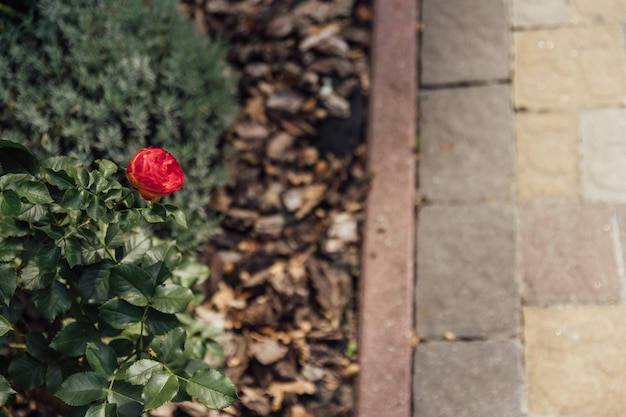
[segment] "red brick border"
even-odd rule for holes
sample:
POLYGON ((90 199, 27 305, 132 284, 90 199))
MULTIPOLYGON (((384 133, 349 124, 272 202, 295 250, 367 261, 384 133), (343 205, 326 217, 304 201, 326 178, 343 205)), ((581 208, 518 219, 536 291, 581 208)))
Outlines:
POLYGON ((411 411, 412 350, 410 341, 413 328, 415 197, 415 162, 413 150, 416 136, 417 44, 416 28, 418 2, 414 0, 374 0, 374 29, 372 45, 372 87, 369 106, 368 147, 368 166, 372 179, 367 205, 359 299, 359 358, 361 369, 357 386, 356 416, 361 417, 410 417, 411 411))

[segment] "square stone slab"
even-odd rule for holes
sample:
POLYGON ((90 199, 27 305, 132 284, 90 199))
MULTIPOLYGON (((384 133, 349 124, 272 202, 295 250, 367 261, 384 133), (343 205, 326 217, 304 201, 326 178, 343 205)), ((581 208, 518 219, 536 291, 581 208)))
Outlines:
POLYGON ((523 207, 521 211, 521 236, 524 289, 523 294, 524 303, 528 305, 574 304, 605 304, 616 303, 621 300, 621 285, 615 244, 617 240, 616 222, 610 206, 596 204, 571 204, 538 205, 523 207))
POLYGON ((570 14, 569 5, 567 0, 513 0, 513 26, 521 28, 529 28, 543 26, 551 26, 569 23, 570 19, 570 14))
POLYGON ((567 416, 626 417, 626 377, 626 306, 605 306, 534 308, 528 307, 524 309, 525 362, 528 385, 529 414, 539 416, 567 416))
POLYGON ((617 25, 598 25, 594 26, 578 26, 518 32, 514 34, 515 45, 514 62, 514 95, 516 108, 524 108, 534 110, 575 109, 619 105, 626 96, 626 59, 622 28, 617 25))
POLYGON ((626 23, 626 0, 569 0, 571 5, 573 18, 574 23, 626 23))
POLYGON ((538 113, 526 112, 516 114, 515 121, 515 127, 517 148, 518 194, 520 201, 525 202, 544 198, 555 199, 577 199, 579 195, 579 145, 578 140, 577 117, 574 112, 558 113, 538 113))
POLYGON ((419 344, 416 350, 414 372, 414 417, 518 417, 522 415, 521 408, 522 388, 521 347, 517 341, 500 341, 450 342, 433 342, 419 344))
POLYGON ((510 78, 509 59, 508 0, 438 0, 423 2, 423 20, 425 24, 421 54, 422 69, 420 73, 424 85, 455 83, 473 81, 501 80, 510 78))
POLYGON ((515 278, 515 222, 512 208, 500 205, 452 207, 432 206, 423 208, 419 213, 416 311, 417 335, 433 339, 441 338, 446 331, 462 338, 487 338, 515 336, 518 332, 519 320, 519 299, 518 284, 515 278))
POLYGON ((614 108, 583 111, 580 115, 582 189, 583 197, 588 200, 614 202, 626 202, 626 110, 614 108))
POLYGON ((510 200, 512 187, 514 166, 513 147, 513 117, 508 86, 500 85, 447 89, 432 91, 423 91, 420 96, 421 104, 421 135, 420 190, 435 202, 463 202, 500 201, 510 200))

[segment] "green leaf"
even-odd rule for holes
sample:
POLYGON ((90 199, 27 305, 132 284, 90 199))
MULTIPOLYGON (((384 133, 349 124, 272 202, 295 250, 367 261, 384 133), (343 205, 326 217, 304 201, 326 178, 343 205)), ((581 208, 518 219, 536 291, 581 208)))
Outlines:
POLYGON ((11 190, 6 190, 0 194, 0 214, 11 217, 16 216, 20 213, 21 206, 20 197, 15 191, 11 190))
MULTIPOLYGON (((70 236, 65 239, 65 243, 63 247, 63 253, 70 267, 73 268, 77 265, 90 265, 102 260, 104 251, 103 247, 97 247, 89 241, 85 239, 81 239, 74 236, 70 236)), ((87 234, 88 230, 83 230, 81 234, 87 234)))
POLYGON ((94 405, 89 408, 85 414, 85 417, 117 417, 116 408, 115 404, 104 403, 94 405))
POLYGON ((146 324, 150 332, 156 335, 162 335, 175 328, 180 325, 180 322, 175 314, 167 314, 159 312, 149 307, 148 312, 146 319, 146 324))
POLYGON ((174 284, 165 284, 157 287, 151 301, 151 305, 154 309, 164 313, 175 313, 183 311, 193 299, 193 294, 190 289, 174 284))
POLYGON ((99 340, 99 336, 94 327, 90 323, 80 322, 72 322, 60 330, 53 339, 50 345, 50 347, 69 356, 74 357, 84 355, 86 348, 88 342, 95 342, 99 340))
POLYGON ((157 283, 161 283, 170 276, 170 271, 176 267, 180 262, 182 258, 180 251, 177 247, 175 241, 170 241, 153 247, 143 256, 142 265, 149 265, 146 269, 155 279, 157 283))
POLYGON ((153 349, 156 353, 159 359, 166 363, 172 362, 178 358, 183 352, 186 339, 186 332, 184 328, 180 327, 177 327, 162 336, 155 337, 151 345, 153 349))
POLYGON ((229 378, 224 374, 215 369, 209 369, 196 371, 187 383, 186 390, 190 395, 198 398, 206 406, 213 409, 222 409, 227 407, 237 400, 237 388, 229 378))
POLYGON ((189 288, 196 284, 205 280, 209 274, 209 268, 205 265, 197 261, 197 259, 187 255, 176 269, 172 271, 172 275, 177 281, 176 283, 189 288))
POLYGON ((141 210, 142 216, 150 223, 157 223, 164 222, 167 216, 167 212, 164 206, 157 203, 153 203, 150 208, 141 210))
POLYGON ((29 181, 20 184, 16 190, 18 194, 22 197, 26 198, 31 203, 40 205, 43 204, 51 203, 53 200, 45 184, 38 182, 33 181, 29 181))
POLYGON ((93 196, 89 201, 88 205, 86 209, 87 214, 93 219, 98 220, 105 216, 106 212, 106 207, 104 202, 101 197, 93 196))
POLYGON ((27 354, 14 358, 11 362, 8 369, 8 377, 12 384, 20 388, 27 389, 33 389, 43 384, 46 370, 46 364, 39 361, 27 354))
POLYGON ((45 379, 46 387, 50 392, 54 392, 59 389, 64 380, 63 369, 63 364, 58 363, 48 366, 45 379))
POLYGON ((121 263, 128 264, 134 263, 142 258, 146 252, 150 249, 152 245, 150 237, 149 237, 142 232, 138 232, 130 236, 124 246, 124 256, 121 261, 121 263))
POLYGON ((155 290, 156 285, 153 278, 145 271, 141 268, 135 265, 119 265, 111 269, 110 285, 113 290, 118 296, 133 305, 143 307, 147 306, 155 290))
POLYGON ((104 399, 106 395, 107 381, 103 376, 95 372, 82 372, 69 376, 63 383, 60 389, 56 392, 56 396, 69 405, 74 406, 79 406, 86 405, 97 400, 104 399))
POLYGON ((0 406, 3 406, 8 400, 15 392, 10 386, 8 382, 5 378, 4 376, 0 375, 0 406))
POLYGON ((28 179, 34 178, 30 175, 25 173, 8 173, 0 175, 0 190, 4 189, 9 185, 16 185, 28 179))
POLYGON ((85 189, 89 187, 90 179, 89 172, 86 168, 82 167, 76 167, 75 172, 75 179, 76 179, 79 186, 85 189))
POLYGON ((65 171, 61 170, 55 171, 47 167, 44 171, 45 177, 48 182, 56 187, 61 190, 66 190, 75 187, 75 182, 73 178, 65 171))
POLYGON ((30 223, 36 223, 41 221, 44 219, 48 212, 47 208, 45 206, 36 204, 28 204, 24 203, 26 204, 22 204, 22 210, 16 218, 30 223))
POLYGON ((4 305, 8 305, 16 289, 17 285, 17 274, 16 270, 11 267, 8 263, 0 263, 0 302, 4 304, 4 305))
POLYGON ((52 321, 60 314, 67 312, 71 306, 71 301, 69 292, 66 286, 57 281, 54 281, 51 287, 46 289, 40 290, 34 293, 33 297, 33 301, 40 314, 48 320, 52 321))
POLYGON ((71 187, 65 192, 61 201, 61 206, 67 209, 80 210, 84 205, 88 194, 86 191, 71 187))
POLYGON ((179 387, 178 379, 173 375, 163 372, 156 372, 150 379, 144 388, 142 394, 145 404, 144 406, 145 410, 150 410, 159 407, 168 402, 178 393, 179 387))
POLYGON ((126 240, 126 235, 121 229, 119 223, 112 223, 107 225, 105 237, 105 245, 110 249, 115 249, 119 247, 123 246, 126 240))
POLYGON ((11 324, 4 316, 0 316, 0 336, 2 336, 9 332, 9 331, 13 330, 13 328, 11 324))
POLYGON ((141 321, 143 314, 143 310, 124 301, 119 299, 113 299, 103 304, 100 309, 100 318, 112 327, 118 329, 126 329, 141 321))
POLYGON ((55 274, 48 274, 42 273, 36 265, 32 262, 29 262, 21 271, 20 279, 21 285, 24 289, 32 291, 42 289, 47 287, 51 284, 55 274))
POLYGON ((19 256, 23 249, 23 239, 9 238, 0 239, 0 262, 12 262, 15 258, 19 256))
POLYGON ((35 358, 43 362, 52 362, 57 355, 53 350, 49 348, 47 338, 41 333, 32 331, 27 334, 26 344, 27 352, 35 358))
POLYGON ((137 385, 145 385, 154 373, 163 370, 163 365, 159 362, 149 359, 141 359, 132 364, 126 371, 125 380, 132 384, 137 385))
POLYGON ((117 406, 117 412, 119 416, 126 417, 134 417, 142 415, 143 409, 143 402, 141 395, 142 387, 132 385, 128 383, 120 381, 116 381, 108 394, 107 399, 108 402, 117 406))
POLYGON ((108 160, 100 159, 101 160, 96 160, 95 162, 98 167, 99 171, 103 174, 105 178, 107 178, 114 174, 118 171, 118 166, 114 163, 113 162, 108 160))
POLYGON ((78 279, 78 290, 79 294, 84 300, 96 303, 103 303, 111 298, 110 293, 110 282, 109 284, 110 269, 113 264, 108 262, 101 262, 96 264, 90 265, 83 270, 78 279))
POLYGON ((36 256, 37 261, 37 265, 41 273, 51 272, 56 271, 58 266, 61 255, 61 250, 55 243, 51 242, 41 247, 36 256))
POLYGON ((94 371, 106 377, 110 377, 114 372, 118 365, 117 362, 117 356, 114 350, 110 347, 100 342, 92 343, 94 342, 88 342, 86 350, 86 358, 89 364, 94 371))
POLYGON ((164 205, 167 212, 167 217, 170 217, 174 219, 175 223, 182 227, 182 228, 187 229, 187 225, 186 216, 184 212, 176 206, 172 205, 168 205, 164 205))
POLYGON ((64 236, 64 229, 58 226, 54 225, 48 225, 50 224, 41 226, 34 227, 38 230, 39 230, 44 233, 50 238, 55 240, 59 239, 64 236))
POLYGON ((13 218, 4 218, 0 223, 0 237, 22 237, 33 234, 28 224, 17 220, 13 218))
POLYGON ((0 174, 13 173, 29 173, 35 175, 39 169, 39 163, 33 154, 24 146, 14 142, 6 140, 0 140, 0 174))

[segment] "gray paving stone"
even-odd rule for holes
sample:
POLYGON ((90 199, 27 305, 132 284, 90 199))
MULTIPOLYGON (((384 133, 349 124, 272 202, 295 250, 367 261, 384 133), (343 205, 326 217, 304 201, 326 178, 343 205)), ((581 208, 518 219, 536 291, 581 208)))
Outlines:
POLYGON ((502 205, 485 205, 454 207, 431 206, 423 208, 419 214, 417 268, 416 321, 418 335, 432 339, 441 338, 445 332, 452 332, 455 336, 465 338, 487 338, 515 336, 518 332, 520 309, 518 285, 515 276, 515 223, 513 209, 502 205))
POLYGON ((513 113, 510 102, 510 92, 508 86, 500 85, 447 89, 422 92, 420 97, 421 103, 421 135, 420 190, 435 202, 472 202, 509 200, 512 196, 514 163, 513 152, 513 113))
POLYGON ((522 266, 524 287, 523 297, 525 305, 586 304, 612 304, 620 301, 622 289, 616 254, 616 223, 611 206, 603 204, 543 204, 523 207, 520 214, 522 266))
POLYGON ((523 383, 521 361, 521 345, 516 341, 506 340, 501 341, 447 342, 438 342, 424 343, 417 346, 415 357, 414 376, 414 417, 517 417, 522 415, 522 407, 523 383))
POLYGON ((436 0, 438 1, 423 1, 423 20, 425 24, 421 54, 422 69, 420 73, 423 85, 441 84, 474 81, 484 81, 509 78, 509 50, 510 38, 508 28, 508 0, 436 0))
POLYGON ((530 28, 544 26, 548 26, 563 25, 569 23, 570 19, 570 7, 567 0, 513 0, 513 26, 520 28, 530 28))

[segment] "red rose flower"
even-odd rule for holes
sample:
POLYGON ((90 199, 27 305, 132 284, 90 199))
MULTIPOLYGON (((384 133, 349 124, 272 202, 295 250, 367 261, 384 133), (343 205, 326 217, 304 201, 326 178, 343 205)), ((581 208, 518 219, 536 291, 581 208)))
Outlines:
POLYGON ((137 189, 143 198, 149 201, 154 202, 156 198, 166 196, 178 190, 182 187, 184 180, 184 174, 177 160, 168 152, 160 148, 148 147, 149 148, 139 149, 131 159, 128 164, 126 175, 131 184, 137 189))

